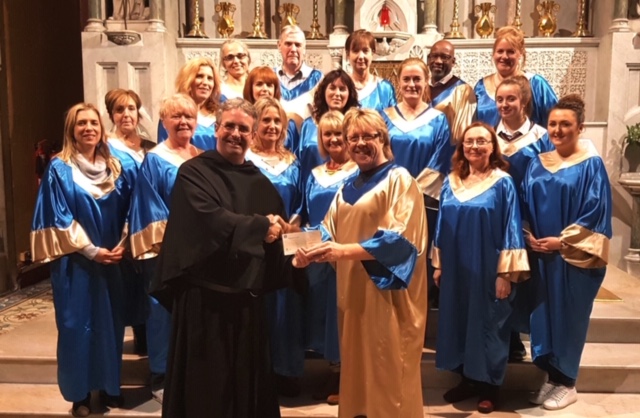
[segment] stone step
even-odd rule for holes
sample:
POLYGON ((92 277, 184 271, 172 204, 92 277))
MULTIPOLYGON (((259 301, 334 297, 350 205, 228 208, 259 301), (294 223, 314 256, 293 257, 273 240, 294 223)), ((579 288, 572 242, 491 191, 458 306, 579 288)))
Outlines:
MULTIPOLYGON (((492 416, 503 417, 537 418, 547 416, 556 418, 609 417, 640 417, 640 394, 617 394, 579 393, 578 402, 561 411, 546 411, 527 402, 529 392, 513 391, 503 391, 502 396, 503 401, 499 412, 495 412, 492 416)), ((63 399, 59 392, 57 385, 41 384, 0 384, 0 418, 43 418, 70 417, 71 404, 63 399)), ((104 415, 113 418, 145 418, 161 416, 161 405, 150 399, 147 387, 124 387, 125 408, 108 410, 92 404, 93 416, 104 415)), ((442 400, 443 389, 425 388, 423 395, 425 417, 478 417, 482 415, 475 412, 477 400, 473 399, 451 405, 442 400)), ((318 403, 307 398, 302 397, 282 402, 281 413, 283 418, 337 418, 338 407, 318 403)))
MULTIPOLYGON (((579 373, 576 385, 579 392, 611 393, 629 393, 640 394, 640 344, 625 344, 587 343, 583 352, 579 373)), ((504 387, 513 390, 535 391, 544 381, 546 375, 531 362, 529 342, 525 341, 528 357, 521 363, 513 363, 508 365, 504 387)), ((422 364, 422 383, 425 388, 450 388, 459 382, 459 375, 450 372, 436 370, 435 363, 435 341, 430 340, 424 350, 422 364)))

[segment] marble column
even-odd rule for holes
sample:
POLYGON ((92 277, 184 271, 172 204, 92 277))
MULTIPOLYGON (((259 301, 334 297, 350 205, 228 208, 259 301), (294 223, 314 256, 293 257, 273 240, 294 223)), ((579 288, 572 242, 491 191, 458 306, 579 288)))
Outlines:
POLYGON ((89 32, 101 32, 105 31, 102 15, 102 0, 88 0, 88 18, 86 28, 85 26, 84 31, 89 32))
POLYGON ((424 0, 424 24, 423 28, 422 33, 425 34, 437 33, 437 0, 424 0))
POLYGON ((348 35, 348 28, 345 21, 346 9, 346 0, 334 0, 335 18, 335 26, 334 24, 332 35, 348 35))
POLYGON ((164 23, 164 5, 163 0, 150 0, 150 14, 148 20, 149 24, 146 30, 149 32, 165 32, 166 30, 164 23))
POLYGON ((628 32, 630 31, 628 19, 628 14, 629 0, 615 0, 614 7, 614 12, 612 24, 609 29, 609 32, 628 32))
POLYGON ((626 262, 627 272, 635 277, 640 277, 640 173, 623 173, 620 177, 618 181, 631 195, 633 199, 632 210, 631 235, 630 244, 627 255, 624 258, 626 262))

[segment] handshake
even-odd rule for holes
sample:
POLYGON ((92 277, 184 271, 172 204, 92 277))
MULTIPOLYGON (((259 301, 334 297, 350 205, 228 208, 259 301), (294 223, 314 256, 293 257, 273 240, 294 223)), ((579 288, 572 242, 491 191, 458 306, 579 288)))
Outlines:
POLYGON ((270 222, 270 226, 265 237, 264 241, 267 243, 272 243, 281 237, 283 233, 300 232, 301 230, 299 225, 295 221, 292 223, 288 223, 278 215, 266 215, 270 222))

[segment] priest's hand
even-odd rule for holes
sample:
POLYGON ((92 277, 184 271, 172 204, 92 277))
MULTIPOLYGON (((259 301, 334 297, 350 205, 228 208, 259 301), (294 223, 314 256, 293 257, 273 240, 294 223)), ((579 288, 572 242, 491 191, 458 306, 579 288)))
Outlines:
POLYGON ((505 299, 510 295, 511 291, 511 282, 506 278, 501 275, 499 275, 496 280, 496 297, 499 299, 505 299))
POLYGON ((433 276, 434 282, 437 287, 440 287, 440 281, 442 272, 441 269, 435 269, 434 272, 433 276))
POLYGON ((282 227, 277 223, 272 223, 269 228, 265 237, 264 241, 267 243, 272 243, 277 240, 281 236, 282 232, 282 227))

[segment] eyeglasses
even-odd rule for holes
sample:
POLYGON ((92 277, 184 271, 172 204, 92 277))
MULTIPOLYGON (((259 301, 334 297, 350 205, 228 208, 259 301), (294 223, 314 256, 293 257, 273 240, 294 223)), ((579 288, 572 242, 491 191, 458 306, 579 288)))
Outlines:
POLYGON ((227 132, 232 134, 237 129, 240 134, 245 136, 250 134, 252 132, 250 127, 246 125, 239 125, 232 123, 226 123, 220 126, 227 132))
POLYGON ((357 143, 361 140, 366 141, 364 142, 369 142, 379 137, 381 133, 365 133, 367 134, 360 135, 356 135, 347 137, 348 142, 353 144, 357 143))
POLYGON ((467 148, 471 148, 475 145, 474 144, 478 146, 479 147, 483 147, 491 144, 491 141, 489 140, 484 139, 480 138, 481 139, 469 140, 464 140, 463 142, 463 146, 467 148))
POLYGON ((453 57, 450 55, 439 53, 433 53, 427 55, 427 58, 434 61, 438 59, 439 58, 443 61, 448 61, 452 59, 453 57))
POLYGON ((233 60, 237 58, 240 62, 241 61, 249 56, 245 53, 240 53, 236 54, 230 54, 223 57, 223 61, 228 62, 232 62, 233 60))

